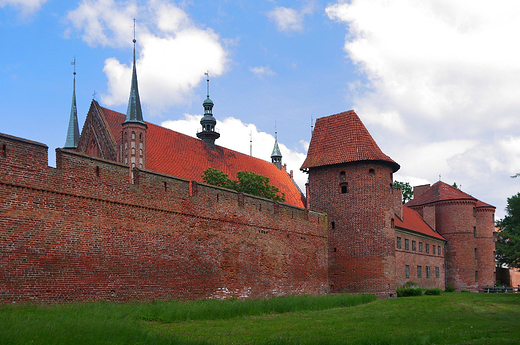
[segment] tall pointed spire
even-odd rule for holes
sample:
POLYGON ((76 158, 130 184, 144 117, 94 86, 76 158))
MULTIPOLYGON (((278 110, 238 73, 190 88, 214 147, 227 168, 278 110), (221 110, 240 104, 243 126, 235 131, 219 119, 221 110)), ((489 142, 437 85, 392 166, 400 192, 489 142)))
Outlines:
POLYGON ((209 72, 206 72, 205 74, 207 78, 207 97, 203 103, 204 111, 204 115, 200 122, 202 126, 202 130, 197 133, 197 137, 203 140, 207 144, 210 149, 215 150, 215 140, 220 137, 220 133, 215 130, 216 120, 213 116, 212 111, 214 104, 209 97, 209 72))
POLYGON ((277 131, 275 131, 275 142, 273 150, 271 155, 272 163, 276 165, 276 167, 280 170, 282 170, 282 155, 280 150, 279 147, 277 139, 277 131))
POLYGON ((69 149, 76 149, 78 145, 79 137, 79 129, 77 116, 77 112, 75 90, 75 74, 76 76, 75 67, 75 57, 73 62, 70 64, 74 65, 73 80, 73 90, 71 110, 70 114, 69 123, 67 134, 66 141, 64 148, 69 149))
POLYGON ((135 33, 135 18, 134 21, 134 34, 133 45, 134 43, 133 52, 133 67, 132 74, 131 87, 125 123, 128 122, 136 122, 144 124, 141 106, 139 94, 138 89, 138 85, 136 68, 135 49, 136 44, 135 33))

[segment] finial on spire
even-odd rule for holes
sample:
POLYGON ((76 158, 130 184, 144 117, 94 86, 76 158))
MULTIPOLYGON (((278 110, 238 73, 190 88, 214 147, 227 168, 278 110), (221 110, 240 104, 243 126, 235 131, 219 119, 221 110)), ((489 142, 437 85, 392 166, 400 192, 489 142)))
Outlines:
POLYGON ((282 170, 282 155, 280 150, 279 147, 277 139, 277 135, 276 120, 275 123, 275 141, 273 149, 271 156, 272 162, 279 170, 282 170))
POLYGON ((209 71, 208 71, 204 73, 206 75, 207 85, 207 96, 209 99, 209 71))
POLYGON ((71 109, 67 134, 66 142, 64 148, 71 149, 76 149, 79 141, 79 129, 77 117, 77 112, 75 90, 75 74, 76 76, 75 68, 75 64, 76 60, 74 55, 74 61, 70 64, 74 66, 73 73, 73 92, 71 109))

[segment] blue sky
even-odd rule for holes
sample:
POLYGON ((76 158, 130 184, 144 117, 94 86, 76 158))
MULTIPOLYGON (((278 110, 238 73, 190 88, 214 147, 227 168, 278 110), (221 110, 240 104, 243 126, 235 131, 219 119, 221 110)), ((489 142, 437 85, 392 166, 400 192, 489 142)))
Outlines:
POLYGON ((129 1, 99 0, 72 2, 48 0, 0 0, 0 32, 4 42, 0 60, 0 87, 2 106, 0 132, 42 142, 49 146, 50 165, 54 165, 53 150, 65 144, 72 90, 72 60, 76 57, 76 90, 79 120, 82 127, 94 90, 101 105, 125 113, 128 100, 134 17, 136 21, 138 79, 145 120, 195 136, 206 90, 204 72, 210 72, 210 93, 221 134, 217 144, 249 154, 250 132, 253 137, 253 154, 268 161, 273 146, 275 122, 284 162, 296 173, 297 183, 303 184, 306 176, 298 173, 310 138, 311 119, 352 109, 356 111, 383 151, 402 166, 395 179, 415 184, 434 183, 440 178, 449 184, 456 182, 466 192, 497 207, 497 218, 502 218, 507 197, 518 193, 520 180, 509 177, 520 171, 520 96, 520 51, 516 44, 520 30, 520 5, 515 1, 501 1, 490 7, 489 2, 457 0, 431 2, 367 0, 325 2, 315 1, 191 1, 176 2, 163 0, 129 1))

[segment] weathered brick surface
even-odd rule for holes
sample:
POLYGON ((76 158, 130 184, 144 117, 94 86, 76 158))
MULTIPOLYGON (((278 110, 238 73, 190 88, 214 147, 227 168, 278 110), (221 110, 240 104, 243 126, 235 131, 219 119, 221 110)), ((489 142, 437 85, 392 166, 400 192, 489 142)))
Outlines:
POLYGON ((314 168, 309 169, 309 183, 310 207, 327 213, 329 217, 328 237, 329 253, 329 279, 332 291, 371 292, 387 297, 395 295, 395 233, 392 227, 392 220, 394 216, 394 197, 392 193, 392 168, 387 164, 375 162, 355 162, 353 163, 314 168), (343 186, 347 188, 346 192, 341 191, 343 186))
POLYGON ((445 267, 444 254, 445 250, 443 241, 436 240, 429 237, 419 235, 408 231, 396 229, 396 243, 395 247, 396 253, 396 280, 397 286, 401 286, 409 281, 419 283, 422 288, 436 288, 445 289, 445 267), (401 240, 401 248, 397 248, 397 239, 399 236, 401 240), (409 277, 406 276, 406 265, 409 265, 409 277), (409 245, 409 249, 405 249, 405 241, 408 240, 409 245), (418 276, 418 266, 421 266, 421 277, 418 276), (429 266, 430 274, 429 278, 427 272, 429 266), (435 275, 438 267, 439 276, 435 275), (415 240, 415 251, 412 244, 415 240), (435 245, 435 252, 432 250, 435 245), (441 248, 440 255, 438 248, 441 248))
POLYGON ((495 245, 493 233, 495 229, 494 222, 494 215, 495 209, 492 207, 478 207, 476 210, 476 234, 478 277, 478 284, 480 287, 487 286, 493 286, 495 282, 495 245))
POLYGON ((0 147, 6 146, 6 154, 0 157, 0 302, 25 301, 48 302, 179 298, 188 299, 233 296, 253 297, 301 293, 319 294, 328 291, 327 252, 326 237, 327 217, 323 214, 143 170, 134 169, 134 184, 129 184, 128 169, 125 165, 57 149, 57 169, 47 167, 46 146, 0 134, 0 147))

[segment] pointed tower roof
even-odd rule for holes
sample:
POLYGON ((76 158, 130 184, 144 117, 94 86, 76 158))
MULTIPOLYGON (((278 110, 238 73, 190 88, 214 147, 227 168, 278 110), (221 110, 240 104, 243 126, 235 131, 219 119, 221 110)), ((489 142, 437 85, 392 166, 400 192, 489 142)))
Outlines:
POLYGON ((406 205, 408 207, 419 206, 437 202, 441 201, 458 200, 471 200, 478 201, 477 199, 470 195, 452 186, 441 181, 438 181, 416 198, 409 201, 406 205))
POLYGON ((75 58, 72 64, 74 65, 73 80, 73 90, 71 110, 70 115, 66 141, 64 148, 69 149, 76 149, 78 145, 79 137, 79 129, 77 115, 76 99, 75 92, 75 74, 76 76, 75 67, 75 58))
POLYGON ((207 97, 203 103, 204 111, 204 115, 200 122, 202 129, 201 131, 197 133, 197 137, 203 140, 211 150, 215 150, 215 140, 220 137, 220 133, 215 129, 216 121, 212 113, 212 109, 214 105, 213 101, 209 97, 209 72, 206 72, 207 80, 207 97))
POLYGON ((355 112, 353 110, 317 119, 306 158, 300 169, 306 169, 323 166, 363 161, 376 161, 385 163, 391 166, 395 173, 400 167, 396 162, 382 152, 372 137, 355 112))
POLYGON ((281 151, 280 151, 277 139, 277 135, 275 132, 275 141, 273 150, 271 156, 271 158, 279 157, 281 158, 282 156, 281 151))
POLYGON ((140 123, 145 125, 143 118, 140 100, 138 89, 138 85, 136 68, 135 49, 136 40, 134 37, 133 41, 134 45, 133 52, 133 67, 132 74, 131 87, 128 105, 127 110, 125 123, 132 122, 140 123))

